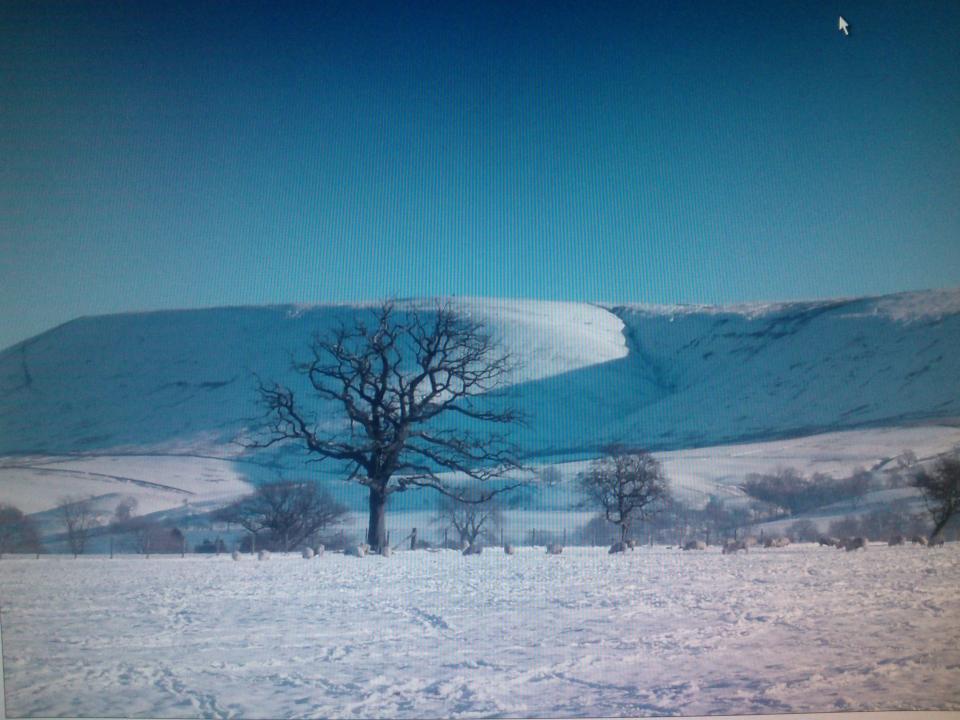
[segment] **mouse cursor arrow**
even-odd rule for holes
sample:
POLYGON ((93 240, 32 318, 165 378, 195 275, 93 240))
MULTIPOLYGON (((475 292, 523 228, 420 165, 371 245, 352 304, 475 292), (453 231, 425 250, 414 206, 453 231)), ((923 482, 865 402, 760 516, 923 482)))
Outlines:
POLYGON ((847 21, 841 15, 838 20, 838 30, 844 34, 845 36, 849 36, 849 31, 848 29, 849 25, 847 21))

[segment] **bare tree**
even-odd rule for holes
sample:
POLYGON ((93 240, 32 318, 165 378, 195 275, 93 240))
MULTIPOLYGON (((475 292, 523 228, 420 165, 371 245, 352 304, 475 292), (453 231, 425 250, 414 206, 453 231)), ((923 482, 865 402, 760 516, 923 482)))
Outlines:
MULTIPOLYGON (((505 403, 501 393, 515 364, 481 324, 444 303, 429 311, 406 305, 402 311, 389 300, 372 311, 369 324, 361 318, 325 336, 314 335, 311 359, 293 366, 306 379, 316 397, 332 406, 345 421, 338 430, 318 423, 316 417, 288 386, 260 383, 260 397, 267 409, 266 438, 252 443, 252 447, 263 447, 294 440, 319 459, 343 462, 348 479, 369 488, 368 544, 378 550, 385 545, 386 530, 385 515, 389 495, 412 488, 430 487, 444 494, 457 496, 456 485, 449 485, 443 473, 484 481, 504 477, 511 471, 522 470, 517 449, 510 440, 509 427, 522 420, 519 412, 505 403)), ((515 486, 506 485, 484 493, 486 498, 515 486)))
POLYGON ((12 505, 0 503, 0 559, 5 553, 22 552, 39 552, 41 547, 40 538, 35 525, 30 517, 25 515, 20 509, 12 505))
POLYGON ((114 512, 114 523, 123 523, 128 521, 133 517, 138 506, 138 500, 132 496, 127 496, 116 505, 114 512))
POLYGON ((267 532, 266 542, 285 552, 313 539, 320 531, 342 519, 348 510, 313 482, 280 481, 259 486, 255 492, 232 503, 216 513, 214 519, 237 524, 255 536, 267 532))
POLYGON ((75 557, 85 551, 90 532, 100 524, 100 519, 93 507, 92 498, 79 498, 68 496, 60 499, 58 505, 58 510, 65 526, 69 546, 75 557))
POLYGON ((601 509, 606 519, 620 528, 621 542, 625 542, 633 523, 649 518, 659 505, 669 498, 668 485, 659 462, 643 450, 631 450, 621 445, 607 447, 603 456, 591 462, 587 470, 581 474, 579 479, 581 488, 591 501, 601 509))
POLYGON ((563 480, 563 476, 560 470, 554 465, 543 467, 538 473, 540 484, 545 487, 554 487, 560 485, 563 480))
POLYGON ((496 497, 480 502, 484 494, 475 488, 465 492, 462 498, 441 495, 438 500, 435 521, 444 527, 453 529, 459 536, 460 542, 474 545, 479 537, 495 538, 494 531, 501 526, 502 518, 500 503, 496 497))
POLYGON ((922 492, 929 513, 935 526, 929 536, 931 540, 939 534, 955 514, 960 513, 960 455, 952 455, 940 458, 931 471, 922 468, 914 477, 912 484, 922 492))
MULTIPOLYGON (((155 517, 130 515, 123 519, 118 519, 115 511, 114 518, 110 525, 111 533, 124 536, 128 539, 126 544, 131 545, 134 551, 144 555, 183 552, 185 545, 185 538, 182 532, 178 528, 155 517)), ((127 514, 121 511, 121 517, 127 514)))

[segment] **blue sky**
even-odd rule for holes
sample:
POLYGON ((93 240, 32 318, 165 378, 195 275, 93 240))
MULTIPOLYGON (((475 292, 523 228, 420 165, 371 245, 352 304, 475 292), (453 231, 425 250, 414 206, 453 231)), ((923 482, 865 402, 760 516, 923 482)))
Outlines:
POLYGON ((869 0, 818 2, 638 2, 370 3, 353 1, 293 4, 4 3, 0 20, 0 348, 80 315, 145 309, 446 294, 608 301, 719 303, 868 294, 960 285, 960 3, 869 0), (836 31, 840 12, 852 23, 849 38, 836 31))

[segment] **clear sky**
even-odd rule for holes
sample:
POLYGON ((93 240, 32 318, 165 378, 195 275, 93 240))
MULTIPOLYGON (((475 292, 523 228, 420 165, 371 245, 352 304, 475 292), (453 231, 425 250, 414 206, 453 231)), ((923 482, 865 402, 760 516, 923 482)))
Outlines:
POLYGON ((627 302, 727 302, 869 294, 960 285, 960 2, 916 0, 572 2, 315 2, 298 4, 31 2, 0 5, 0 348, 79 315, 160 308, 288 302, 348 301, 394 295, 480 295, 627 302), (841 12, 851 24, 849 38, 836 30, 841 12))

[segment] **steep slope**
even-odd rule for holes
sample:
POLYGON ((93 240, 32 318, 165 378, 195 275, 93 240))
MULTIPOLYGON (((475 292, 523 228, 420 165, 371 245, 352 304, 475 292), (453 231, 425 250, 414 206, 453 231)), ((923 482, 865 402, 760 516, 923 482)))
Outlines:
MULTIPOLYGON (((791 436, 874 425, 888 425, 960 415, 960 290, 865 299, 724 308, 620 306, 605 308, 586 304, 468 299, 457 302, 485 323, 524 364, 514 378, 513 397, 531 418, 516 436, 532 458, 589 456, 604 442, 616 440, 670 449, 791 436)), ((150 452, 235 456, 241 449, 231 441, 258 422, 254 375, 302 387, 290 369, 290 355, 303 356, 312 333, 326 331, 367 311, 359 306, 280 306, 145 313, 82 318, 0 352, 0 453, 150 452)))
MULTIPOLYGON (((311 335, 328 331, 368 310, 355 306, 283 306, 228 308, 115 315, 77 319, 0 353, 0 453, 57 453, 149 447, 168 451, 234 455, 237 448, 229 444, 246 426, 255 425, 260 412, 256 402, 256 376, 302 387, 290 369, 291 356, 306 357, 311 335)), ((514 378, 520 383, 627 356, 621 321, 603 309, 583 304, 467 300, 457 304, 486 324, 524 363, 514 378)))
POLYGON ((627 357, 522 385, 519 392, 534 418, 526 432, 525 445, 544 455, 594 451, 604 443, 615 441, 640 444, 652 449, 671 449, 805 435, 851 428, 901 424, 960 415, 960 291, 907 294, 880 298, 722 308, 687 306, 616 306, 609 309, 622 320, 629 350, 627 357))

